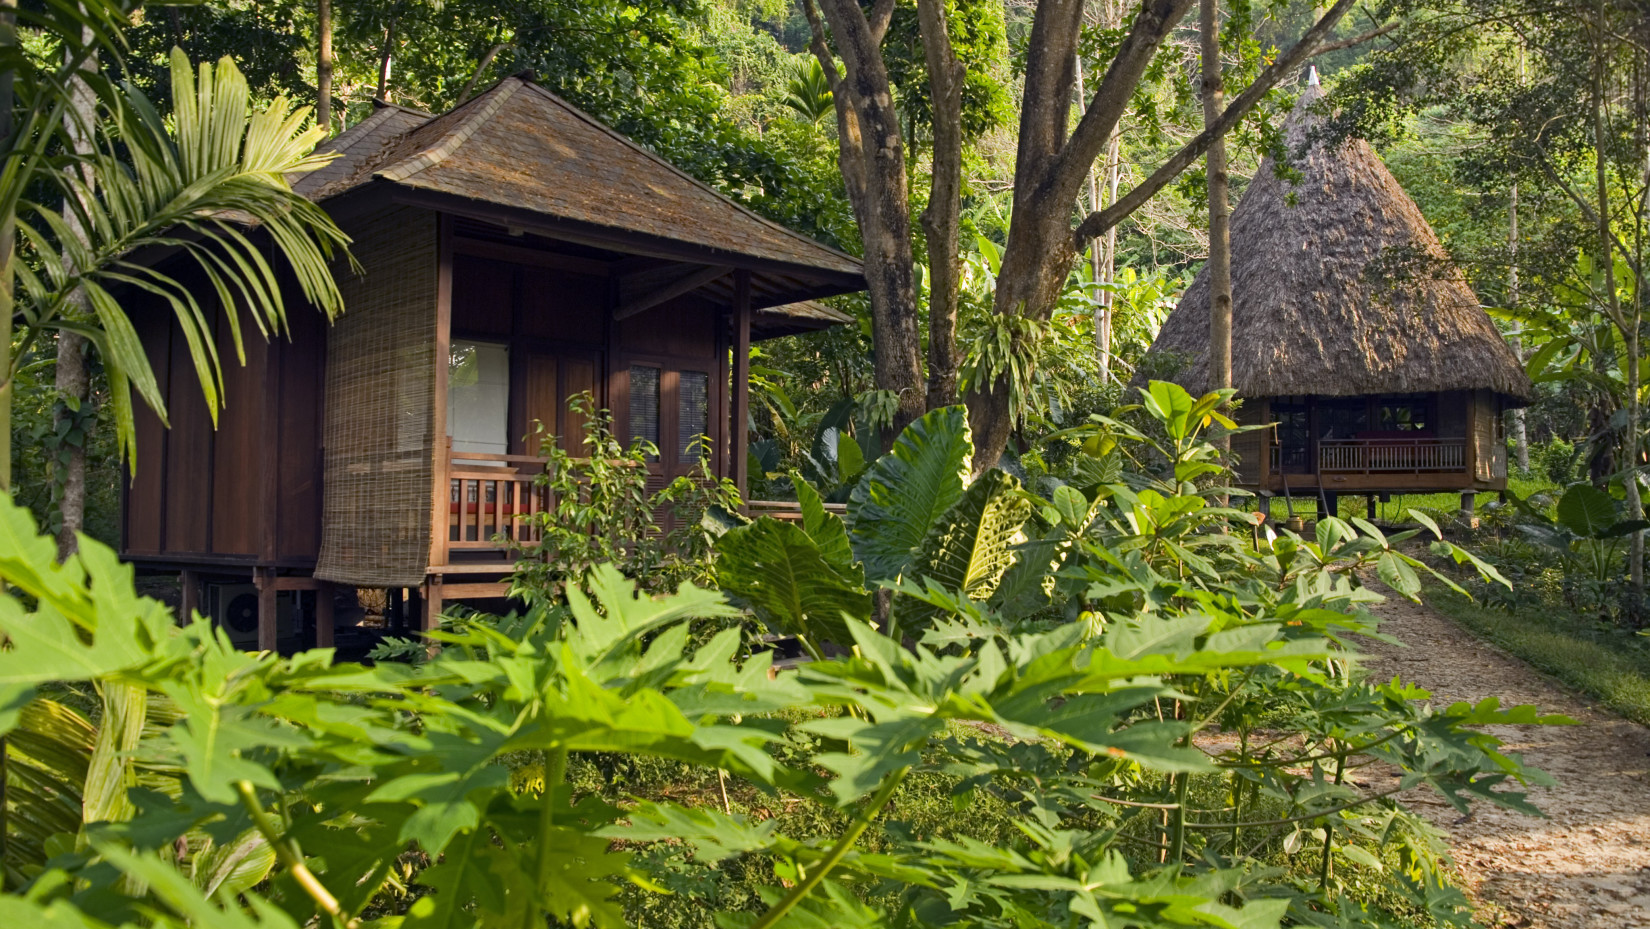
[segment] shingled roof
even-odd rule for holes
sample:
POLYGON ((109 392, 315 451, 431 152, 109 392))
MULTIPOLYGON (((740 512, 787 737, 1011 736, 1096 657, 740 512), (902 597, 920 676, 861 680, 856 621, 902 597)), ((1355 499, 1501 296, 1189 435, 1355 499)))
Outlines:
POLYGON ((331 164, 296 181, 294 189, 315 201, 325 201, 373 183, 386 182, 417 191, 446 195, 596 228, 711 249, 736 267, 743 257, 827 276, 836 282, 833 293, 863 288, 858 260, 751 212, 522 76, 509 78, 444 115, 435 116, 383 104, 373 115, 333 140, 327 148, 340 154, 331 164))
MULTIPOLYGON (((1316 143, 1296 165, 1301 175, 1295 184, 1276 176, 1272 160, 1264 161, 1231 217, 1233 305, 1233 383, 1241 397, 1264 397, 1312 394, 1334 396, 1486 389, 1526 403, 1533 393, 1524 370, 1413 201, 1365 141, 1354 139, 1332 148, 1316 143)), ((1187 363, 1171 378, 1192 390, 1204 390, 1208 381, 1209 285, 1207 267, 1200 272, 1162 328, 1150 351, 1181 356, 1187 363)), ((1308 142, 1321 89, 1314 83, 1305 90, 1285 126, 1290 151, 1300 152, 1308 142)))

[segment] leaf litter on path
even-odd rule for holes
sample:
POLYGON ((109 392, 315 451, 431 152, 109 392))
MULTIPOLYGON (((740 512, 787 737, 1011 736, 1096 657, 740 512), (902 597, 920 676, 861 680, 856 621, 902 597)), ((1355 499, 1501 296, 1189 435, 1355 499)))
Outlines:
POLYGON ((1437 705, 1500 696, 1503 705, 1534 704, 1543 712, 1569 715, 1579 726, 1487 727, 1506 742, 1506 750, 1558 779, 1557 786, 1532 789, 1531 799, 1549 818, 1537 819, 1480 804, 1465 819, 1435 795, 1420 792, 1404 799, 1446 832, 1462 883, 1480 907, 1479 919, 1487 926, 1523 929, 1650 929, 1650 730, 1610 713, 1466 631, 1432 609, 1393 597, 1373 610, 1382 620, 1381 631, 1397 638, 1406 648, 1369 642, 1367 666, 1378 678, 1396 676, 1430 690, 1437 705))

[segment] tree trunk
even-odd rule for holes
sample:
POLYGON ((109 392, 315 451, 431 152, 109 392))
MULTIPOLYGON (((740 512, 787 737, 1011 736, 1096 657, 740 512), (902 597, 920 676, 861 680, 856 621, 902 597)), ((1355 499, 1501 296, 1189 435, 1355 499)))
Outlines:
POLYGON ((391 72, 394 46, 396 35, 396 20, 392 17, 385 28, 383 44, 380 55, 375 98, 381 100, 386 100, 391 72))
MULTIPOLYGON (((1232 388, 1232 292, 1228 197, 1229 179, 1223 132, 1216 131, 1206 153, 1209 242, 1208 268, 1209 272, 1209 391, 1232 388)), ((1215 130, 1224 107, 1224 85, 1220 55, 1218 0, 1200 0, 1203 110, 1205 130, 1215 130)), ((1229 440, 1223 434, 1214 440, 1223 459, 1229 451, 1229 440)))
MULTIPOLYGON (((1608 142, 1605 114, 1606 27, 1603 4, 1600 0, 1596 26, 1592 126, 1594 136, 1597 202, 1595 212, 1606 299, 1610 318, 1622 331, 1626 345, 1627 428, 1622 447, 1626 457, 1623 480, 1629 520, 1642 520, 1644 513, 1637 470, 1641 417, 1639 363, 1639 320, 1637 311, 1630 321, 1624 319, 1614 268, 1615 249, 1610 224, 1611 216, 1607 154, 1608 142)), ((1636 623, 1644 596, 1644 533, 1632 532, 1628 568, 1633 595, 1631 616, 1636 623)))
MULTIPOLYGON (((1519 194, 1518 184, 1514 183, 1511 187, 1509 197, 1509 241, 1508 300, 1510 310, 1518 308, 1520 283, 1517 260, 1519 243, 1518 212, 1519 194)), ((1512 411, 1512 430, 1517 468, 1522 472, 1529 472, 1529 454, 1526 410, 1521 407, 1512 411)), ((1510 340, 1515 356, 1520 362, 1524 361, 1520 339, 1516 336, 1510 340)))
MULTIPOLYGON (((1092 166, 1109 141, 1158 48, 1192 4, 1192 0, 1149 0, 1141 6, 1073 132, 1067 130, 1083 4, 1077 0, 1046 0, 1038 6, 1029 38, 1010 229, 997 281, 993 312, 1047 319, 1060 294, 1076 254, 1076 241, 1068 218, 1092 166)), ((1000 377, 995 383, 975 385, 967 400, 976 447, 973 467, 977 472, 996 465, 1014 428, 1010 415, 1012 386, 1000 377)))
MULTIPOLYGON (((11 355, 15 308, 15 269, 13 265, 15 254, 15 212, 0 214, 0 492, 10 493, 12 477, 12 443, 11 432, 13 407, 12 372, 14 361, 11 355)), ((9 150, 13 147, 14 71, 4 68, 0 73, 0 144, 9 150)), ((15 22, 16 0, 0 0, 0 49, 9 54, 16 50, 18 39, 15 22)), ((0 825, 4 825, 4 763, 3 742, 0 742, 0 825)), ((0 851, 4 848, 5 829, 0 829, 0 851)))
MULTIPOLYGON (((59 330, 54 384, 57 401, 54 413, 54 428, 62 443, 56 463, 62 469, 57 476, 59 527, 57 537, 59 562, 65 561, 78 550, 78 534, 84 526, 86 482, 86 451, 90 429, 90 395, 86 356, 86 340, 74 332, 59 330), (72 437, 79 431, 78 442, 72 437)), ((91 121, 95 118, 96 100, 84 79, 76 76, 69 85, 70 106, 66 128, 72 150, 80 156, 90 152, 91 121)), ((88 319, 94 315, 88 296, 79 289, 71 295, 65 312, 76 319, 88 319)), ((87 245, 87 239, 76 211, 88 205, 65 203, 63 211, 68 233, 87 245)), ((82 170, 80 181, 89 192, 96 179, 89 170, 82 170)), ((95 59, 89 59, 81 70, 89 72, 95 68, 95 59)), ((72 274, 75 270, 71 262, 64 269, 72 274)))
POLYGON ((960 365, 956 341, 960 280, 959 254, 962 187, 962 90, 967 70, 957 59, 949 34, 943 0, 918 0, 919 23, 933 108, 933 145, 930 196, 921 218, 928 254, 929 280, 929 340, 926 408, 931 410, 956 403, 960 365))
MULTIPOLYGON (((1097 366, 1102 384, 1111 381, 1111 336, 1114 295, 1110 288, 1115 276, 1115 255, 1116 229, 1115 225, 1103 236, 1092 241, 1089 246, 1092 279, 1096 287, 1094 296, 1093 327, 1097 366)), ((1120 131, 1119 127, 1113 129, 1105 151, 1105 163, 1102 173, 1091 167, 1088 173, 1089 212, 1099 212, 1109 202, 1115 198, 1120 177, 1120 131), (1106 191, 1106 199, 1102 199, 1102 190, 1106 191)), ((1081 52, 1074 63, 1078 102, 1081 111, 1086 112, 1087 96, 1081 52)), ((1113 8, 1109 2, 1104 7, 1101 25, 1107 29, 1116 27, 1113 8)))
POLYGON ((317 30, 318 36, 316 121, 331 135, 332 101, 332 90, 334 63, 332 40, 332 0, 317 0, 317 30))
POLYGON ((889 438, 923 414, 926 404, 915 289, 909 196, 904 160, 904 143, 880 46, 894 4, 879 0, 869 18, 855 0, 820 0, 819 6, 804 0, 813 35, 812 48, 831 78, 839 123, 839 159, 861 234, 871 310, 876 387, 895 394, 897 407, 889 438), (823 8, 846 72, 839 75, 824 40, 819 8, 823 8))
MULTIPOLYGON (((1101 293, 1102 318, 1099 332, 1101 359, 1101 378, 1103 383, 1111 381, 1114 358, 1113 348, 1116 304, 1116 293, 1109 289, 1101 293)), ((1104 198, 1101 206, 1096 207, 1096 211, 1116 202, 1121 178, 1121 135, 1120 128, 1114 128, 1106 149, 1103 190, 1104 198)), ((1097 280, 1109 285, 1116 283, 1116 270, 1117 226, 1113 225, 1097 240, 1100 244, 1097 256, 1097 280)))

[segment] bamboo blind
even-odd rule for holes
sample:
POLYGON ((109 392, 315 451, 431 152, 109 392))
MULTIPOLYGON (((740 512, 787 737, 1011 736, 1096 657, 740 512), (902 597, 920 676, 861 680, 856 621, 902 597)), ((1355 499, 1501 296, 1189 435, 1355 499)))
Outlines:
POLYGON ((434 374, 436 337, 438 253, 436 215, 406 208, 392 208, 365 217, 348 229, 364 274, 338 273, 346 311, 332 327, 327 342, 323 533, 315 577, 356 586, 377 587, 417 586, 423 582, 431 551, 434 374))

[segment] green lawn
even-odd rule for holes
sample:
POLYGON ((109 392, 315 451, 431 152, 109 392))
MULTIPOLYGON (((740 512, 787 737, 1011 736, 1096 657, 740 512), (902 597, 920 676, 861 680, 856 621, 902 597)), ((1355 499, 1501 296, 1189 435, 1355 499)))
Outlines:
POLYGON ((1427 603, 1460 625, 1635 722, 1650 725, 1650 638, 1576 612, 1533 591, 1511 612, 1474 603, 1439 584, 1431 584, 1424 595, 1427 603))

